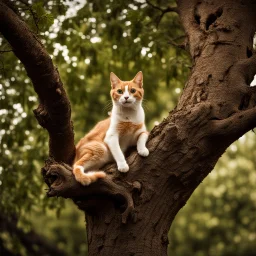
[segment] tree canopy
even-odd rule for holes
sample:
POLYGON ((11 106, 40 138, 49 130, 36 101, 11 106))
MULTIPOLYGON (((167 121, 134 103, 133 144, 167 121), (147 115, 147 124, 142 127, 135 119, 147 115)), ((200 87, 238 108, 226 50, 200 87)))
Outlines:
MULTIPOLYGON (((92 0, 84 1, 21 1, 15 1, 15 7, 23 19, 38 36, 50 54, 61 76, 62 81, 71 101, 76 141, 80 138, 100 120, 106 117, 111 108, 109 74, 113 70, 122 80, 129 80, 141 69, 144 76, 146 122, 150 130, 164 118, 176 105, 180 94, 188 77, 191 65, 191 61, 183 43, 185 35, 178 18, 175 1, 166 2, 162 0, 152 1, 137 0, 131 1, 92 0)), ((0 36, 0 138, 1 142, 0 177, 1 215, 18 216, 18 227, 26 231, 33 229, 59 244, 59 248, 67 251, 68 255, 83 255, 86 249, 80 238, 81 226, 71 228, 74 224, 74 220, 84 218, 73 212, 74 205, 65 206, 64 200, 59 198, 45 198, 46 187, 40 174, 42 164, 48 153, 48 140, 46 132, 38 126, 32 110, 37 106, 37 97, 21 63, 14 55, 7 41, 0 36), (52 208, 59 214, 67 215, 68 228, 61 223, 59 228, 50 223, 48 230, 41 231, 47 221, 43 215, 47 213, 53 223, 52 208), (77 241, 71 242, 68 248, 64 247, 65 241, 77 241), (76 234, 80 239, 71 239, 76 234), (67 229, 72 231, 67 234, 67 229)), ((207 179, 197 190, 189 202, 179 214, 170 232, 172 238, 169 251, 181 256, 192 255, 252 255, 256 248, 255 242, 256 238, 254 213, 256 206, 255 184, 256 178, 254 158, 255 135, 251 132, 233 144, 207 179)), ((9 250, 24 255, 29 255, 17 234, 9 234, 7 229, 0 233, 0 242, 4 241, 9 250), (14 249, 13 244, 17 239, 21 245, 14 249)))

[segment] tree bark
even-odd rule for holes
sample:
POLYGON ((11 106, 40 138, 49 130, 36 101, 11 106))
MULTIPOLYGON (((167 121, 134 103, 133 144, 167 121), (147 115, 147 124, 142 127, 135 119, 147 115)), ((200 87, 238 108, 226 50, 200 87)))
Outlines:
MULTIPOLYGON (((58 115, 69 117, 70 108, 63 87, 58 94, 59 77, 40 42, 33 46, 41 50, 46 58, 40 59, 40 64, 49 63, 47 71, 51 76, 47 76, 42 84, 37 82, 44 76, 37 64, 37 58, 27 50, 25 53, 21 43, 35 42, 34 36, 26 30, 28 34, 21 36, 20 26, 25 26, 24 23, 9 25, 19 17, 0 1, 0 29, 13 48, 16 55, 24 64, 39 96, 43 111, 47 109, 46 128, 50 135, 50 158, 43 169, 45 179, 50 188, 48 195, 70 197, 82 210, 86 211, 89 251, 89 255, 117 256, 122 255, 148 255, 159 256, 166 255, 168 242, 167 234, 173 220, 178 212, 185 204, 195 189, 209 173, 229 145, 245 133, 256 126, 255 88, 249 86, 256 71, 256 58, 253 52, 253 37, 256 30, 256 3, 252 0, 178 0, 178 11, 187 36, 187 46, 193 62, 191 73, 177 106, 162 123, 151 131, 148 145, 150 156, 143 159, 134 150, 130 152, 127 161, 131 170, 125 174, 118 172, 114 163, 103 168, 108 174, 108 178, 95 183, 87 187, 83 187, 74 180, 70 165, 74 150, 70 120, 66 117, 67 134, 64 131, 61 142, 57 134, 51 134, 52 130, 57 131, 62 118, 50 114, 53 110, 54 94, 63 104, 58 107, 58 115), (53 149, 56 144, 64 149, 60 153, 53 149), (14 44, 18 39, 22 42, 14 44), (29 59, 30 65, 24 60, 29 59), (18 54, 24 52, 24 57, 18 54)), ((40 115, 40 123, 45 124, 45 116, 40 115)))

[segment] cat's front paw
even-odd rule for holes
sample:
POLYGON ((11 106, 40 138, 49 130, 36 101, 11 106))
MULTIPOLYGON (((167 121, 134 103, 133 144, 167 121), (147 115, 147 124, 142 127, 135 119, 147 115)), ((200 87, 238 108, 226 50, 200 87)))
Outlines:
POLYGON ((129 171, 129 167, 127 163, 125 162, 119 162, 118 164, 117 162, 118 168, 118 169, 120 172, 124 172, 124 173, 129 171))
POLYGON ((149 155, 149 151, 145 146, 145 148, 138 150, 138 154, 143 157, 147 157, 149 155))

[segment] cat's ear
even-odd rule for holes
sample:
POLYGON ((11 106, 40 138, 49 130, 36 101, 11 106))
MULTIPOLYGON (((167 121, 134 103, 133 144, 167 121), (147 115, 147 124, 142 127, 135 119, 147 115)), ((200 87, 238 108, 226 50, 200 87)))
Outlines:
POLYGON ((141 87, 142 89, 143 85, 143 75, 142 71, 139 71, 134 78, 133 81, 135 83, 141 87))
POLYGON ((121 80, 112 72, 110 74, 110 80, 112 89, 116 89, 115 88, 117 85, 121 80))

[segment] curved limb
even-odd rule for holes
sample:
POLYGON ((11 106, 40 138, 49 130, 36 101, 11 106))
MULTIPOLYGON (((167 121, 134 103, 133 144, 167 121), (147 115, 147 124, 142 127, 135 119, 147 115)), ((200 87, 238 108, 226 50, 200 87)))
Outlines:
MULTIPOLYGON (((118 184, 111 180, 111 175, 108 177, 100 180, 85 187, 76 181, 74 176, 72 173, 72 167, 64 163, 59 163, 54 161, 53 159, 49 158, 46 162, 42 170, 42 173, 45 181, 49 187, 49 191, 47 193, 48 197, 61 196, 65 198, 70 198, 74 200, 74 202, 81 200, 81 199, 86 201, 92 198, 96 195, 100 197, 103 196, 107 196, 114 200, 118 204, 119 208, 124 206, 125 209, 122 214, 122 222, 126 223, 128 218, 134 209, 134 205, 132 195, 129 190, 132 190, 135 186, 128 184, 127 188, 118 184)), ((89 208, 94 207, 91 205, 86 205, 85 203, 85 208, 89 208)), ((97 200, 95 200, 94 204, 97 204, 97 200)), ((136 183, 136 188, 138 185, 136 183)))

